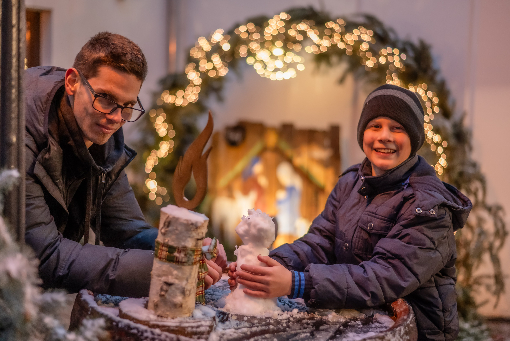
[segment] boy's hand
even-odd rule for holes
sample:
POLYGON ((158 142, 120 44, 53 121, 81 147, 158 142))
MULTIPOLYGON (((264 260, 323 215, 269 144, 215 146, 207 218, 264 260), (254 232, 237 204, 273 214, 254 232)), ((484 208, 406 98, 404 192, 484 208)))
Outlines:
POLYGON ((246 287, 243 291, 247 294, 255 297, 266 298, 272 298, 281 296, 290 295, 292 282, 292 273, 275 260, 267 256, 258 255, 258 260, 268 265, 268 267, 255 266, 244 264, 241 267, 242 271, 236 273, 238 283, 242 284, 246 287))
POLYGON ((228 282, 231 291, 235 290, 237 286, 237 280, 236 282, 237 277, 236 268, 237 268, 237 264, 236 262, 232 262, 229 266, 228 276, 229 276, 228 282))
MULTIPOLYGON (((208 272, 205 279, 205 289, 207 289, 211 286, 216 283, 221 279, 222 273, 222 269, 226 267, 227 261, 226 254, 223 245, 218 242, 217 247, 217 257, 210 260, 206 260, 208 268, 208 272)), ((209 238, 205 238, 202 244, 203 246, 210 245, 213 239, 209 238)))

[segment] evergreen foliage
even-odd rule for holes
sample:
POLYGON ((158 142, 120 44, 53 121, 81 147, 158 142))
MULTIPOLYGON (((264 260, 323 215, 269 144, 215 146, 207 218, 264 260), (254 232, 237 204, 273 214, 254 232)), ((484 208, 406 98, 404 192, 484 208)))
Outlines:
MULTIPOLYGON (((422 40, 416 43, 399 38, 394 30, 386 26, 374 16, 366 15, 336 20, 327 14, 308 8, 292 8, 285 12, 291 16, 285 26, 306 22, 319 37, 328 36, 326 24, 331 22, 342 23, 342 34, 363 28, 373 32, 367 48, 362 46, 363 40, 357 39, 343 48, 330 47, 315 54, 314 61, 318 68, 343 67, 345 71, 340 80, 341 84, 349 75, 363 83, 368 91, 381 84, 395 81, 393 74, 399 75, 397 85, 408 87, 426 83, 425 90, 433 93, 438 100, 440 111, 435 113, 434 132, 449 142, 443 153, 448 161, 447 167, 439 167, 439 177, 455 186, 468 196, 473 202, 473 210, 465 227, 456 234, 458 258, 457 265, 458 274, 459 312, 463 318, 468 319, 475 317, 477 305, 474 299, 484 288, 498 299, 505 288, 499 255, 508 234, 503 217, 504 213, 501 205, 488 203, 486 199, 486 181, 478 165, 471 155, 472 149, 470 132, 463 124, 463 114, 457 111, 445 80, 441 76, 440 70, 435 66, 430 46, 422 40), (372 56, 379 57, 382 49, 398 50, 400 55, 405 54, 405 60, 401 60, 403 67, 377 63, 369 68, 367 61, 372 56), (491 273, 481 273, 481 264, 487 264, 488 259, 492 267, 491 273)), ((145 162, 150 153, 158 149, 162 141, 171 141, 173 147, 167 155, 159 158, 155 167, 149 170, 158 175, 158 186, 171 190, 172 176, 179 158, 197 134, 196 122, 198 117, 203 114, 207 99, 212 95, 222 100, 224 77, 213 77, 203 74, 199 98, 181 107, 163 100, 162 94, 175 95, 189 84, 188 76, 184 73, 166 76, 161 83, 161 92, 155 94, 150 117, 145 117, 141 134, 143 138, 138 145, 138 150, 144 151, 137 162, 145 162), (154 132, 155 121, 163 112, 165 122, 172 126, 176 136, 160 136, 154 132)), ((236 25, 223 34, 229 37, 230 50, 223 50, 220 45, 214 45, 205 53, 208 59, 216 53, 238 74, 241 70, 238 64, 247 57, 240 54, 240 47, 248 45, 251 41, 241 37, 236 30, 242 25, 252 23, 262 31, 268 24, 269 17, 259 16, 236 25)), ((145 165, 138 164, 137 181, 133 182, 135 191, 144 211, 153 222, 159 217, 159 207, 147 199, 148 187, 135 184, 146 184, 145 165)), ((419 152, 433 165, 442 152, 437 152, 430 138, 419 152)), ((296 37, 287 31, 276 35, 273 40, 282 41, 284 51, 290 50, 288 43, 297 43, 296 37)), ((163 196, 165 202, 173 202, 170 192, 163 196)), ((198 61, 191 54, 188 58, 188 66, 198 61)), ((310 37, 305 37, 301 44, 312 43, 310 37)), ((255 54, 248 52, 248 57, 255 54)))
MULTIPOLYGON (((0 215, 0 340, 22 340, 37 341, 41 340, 56 341, 72 340, 77 341, 89 341, 106 340, 108 335, 104 332, 104 319, 85 320, 78 331, 69 332, 66 326, 69 322, 69 316, 65 313, 69 298, 64 292, 48 292, 42 293, 39 287, 41 281, 38 276, 37 268, 38 262, 35 258, 31 249, 27 245, 20 246, 12 238, 2 217, 0 215)), ((0 213, 3 201, 3 196, 17 180, 19 173, 15 170, 7 170, 0 173, 0 213)))

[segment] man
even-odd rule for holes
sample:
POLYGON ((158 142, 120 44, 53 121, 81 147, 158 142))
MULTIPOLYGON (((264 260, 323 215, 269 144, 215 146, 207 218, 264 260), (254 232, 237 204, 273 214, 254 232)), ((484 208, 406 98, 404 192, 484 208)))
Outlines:
MULTIPOLYGON (((72 292, 85 288, 95 292, 134 297, 148 296, 153 258, 154 241, 158 231, 146 223, 126 176, 124 169, 137 153, 124 144, 122 125, 138 120, 145 112, 138 96, 142 84, 147 74, 147 62, 140 48, 130 40, 120 35, 103 32, 91 38, 77 55, 72 68, 67 70, 54 67, 38 67, 27 70, 25 75, 26 129, 26 243, 32 247, 40 261, 39 270, 45 288, 64 288, 72 292), (95 245, 88 244, 90 228, 95 232, 95 245)), ((205 282, 207 287, 220 279, 222 266, 226 265, 226 255, 221 246, 216 262, 208 261, 209 272, 205 282)))

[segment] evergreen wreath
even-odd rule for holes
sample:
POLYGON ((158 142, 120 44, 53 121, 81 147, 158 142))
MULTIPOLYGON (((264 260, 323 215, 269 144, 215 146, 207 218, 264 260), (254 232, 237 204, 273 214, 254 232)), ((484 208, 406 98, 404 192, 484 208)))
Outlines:
POLYGON ((426 142, 419 153, 433 165, 439 177, 457 187, 473 201, 473 208, 466 226, 456 234, 457 248, 458 294, 459 312, 464 319, 475 317, 477 305, 473 297, 484 288, 496 298, 496 305, 505 288, 499 255, 507 235, 502 206, 486 202, 486 181, 477 163, 472 159, 471 133, 463 124, 464 115, 455 115, 454 103, 447 85, 434 65, 430 46, 421 39, 417 44, 399 38, 395 32, 373 16, 363 15, 352 18, 333 19, 326 13, 308 7, 291 9, 269 18, 265 16, 255 17, 226 31, 218 29, 209 37, 200 37, 190 52, 184 73, 170 74, 161 80, 162 91, 157 93, 147 119, 142 120, 142 139, 136 144, 143 153, 144 164, 139 166, 133 186, 142 207, 153 222, 159 217, 159 206, 173 201, 170 188, 173 174, 179 158, 197 135, 196 119, 205 113, 205 101, 213 94, 221 101, 225 75, 232 69, 240 73, 239 63, 243 61, 253 66, 258 74, 273 80, 282 80, 296 77, 304 68, 304 58, 299 54, 305 52, 313 54, 316 67, 347 67, 339 80, 343 82, 349 75, 371 87, 387 83, 405 87, 418 94, 424 105, 426 142), (492 273, 480 273, 480 268, 486 255, 491 260, 492 273))

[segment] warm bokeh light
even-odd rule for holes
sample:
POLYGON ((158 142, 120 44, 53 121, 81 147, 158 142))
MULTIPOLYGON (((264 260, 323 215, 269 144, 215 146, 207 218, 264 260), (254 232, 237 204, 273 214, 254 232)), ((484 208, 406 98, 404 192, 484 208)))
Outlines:
MULTIPOLYGON (((317 55, 334 48, 344 51, 347 56, 356 53, 367 71, 378 68, 386 69, 386 83, 407 87, 421 98, 425 105, 424 128, 427 142, 439 158, 434 167, 439 176, 447 166, 445 150, 448 144, 439 134, 434 133, 432 123, 435 114, 440 113, 439 100, 435 93, 427 89, 427 83, 406 85, 399 78, 399 72, 404 70, 407 56, 397 48, 388 46, 378 51, 374 48, 375 40, 373 31, 360 26, 349 32, 345 30, 346 22, 342 19, 327 22, 321 27, 316 27, 312 20, 290 24, 291 15, 283 12, 266 21, 262 27, 249 23, 241 25, 234 30, 237 39, 233 39, 221 29, 214 31, 209 38, 200 37, 190 52, 191 62, 186 65, 185 71, 189 84, 184 88, 172 93, 167 90, 163 91, 157 101, 158 105, 168 104, 183 107, 198 100, 202 84, 205 79, 223 77, 229 72, 228 64, 233 58, 245 58, 246 64, 252 66, 258 75, 273 80, 285 80, 297 77, 298 72, 305 70, 304 58, 297 54, 302 51, 317 55)), ((165 140, 160 143, 158 150, 152 150, 145 163, 145 170, 149 177, 146 182, 146 190, 150 200, 155 200, 156 204, 160 205, 169 199, 166 188, 158 186, 153 168, 157 165, 160 158, 164 158, 173 151, 175 131, 165 122, 166 116, 162 108, 150 110, 149 115, 157 134, 165 140)))

